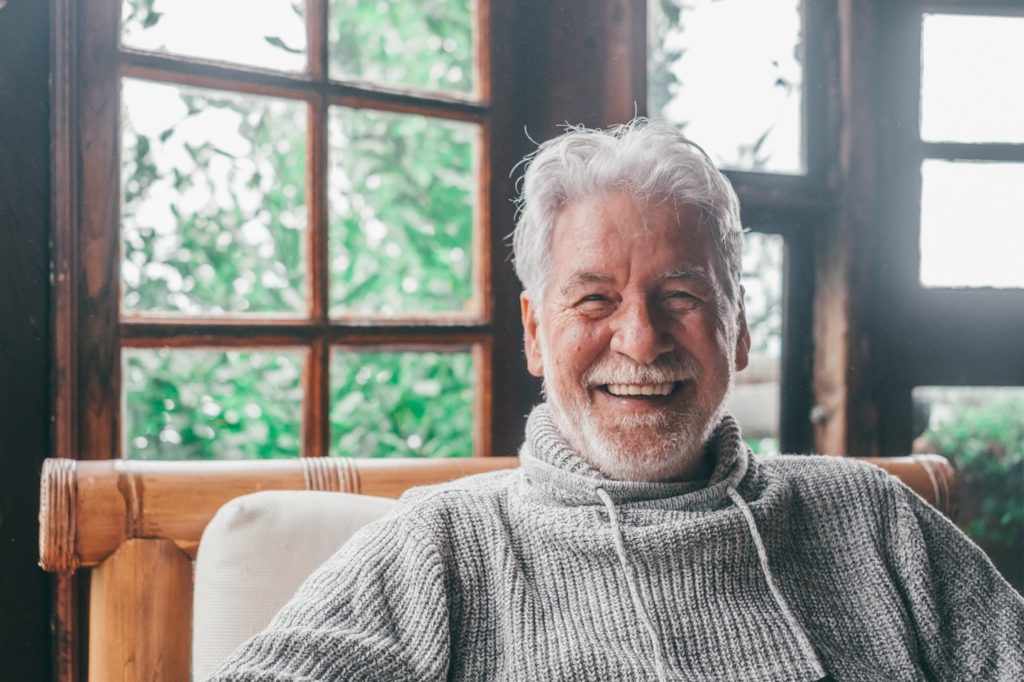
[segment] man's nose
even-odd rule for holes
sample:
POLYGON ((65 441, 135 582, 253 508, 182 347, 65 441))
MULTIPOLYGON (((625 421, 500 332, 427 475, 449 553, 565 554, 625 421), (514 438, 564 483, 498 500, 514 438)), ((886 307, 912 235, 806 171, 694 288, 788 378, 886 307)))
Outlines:
POLYGON ((617 313, 617 319, 610 346, 611 350, 629 357, 638 363, 651 364, 661 355, 672 350, 674 343, 665 323, 645 301, 622 306, 617 313))

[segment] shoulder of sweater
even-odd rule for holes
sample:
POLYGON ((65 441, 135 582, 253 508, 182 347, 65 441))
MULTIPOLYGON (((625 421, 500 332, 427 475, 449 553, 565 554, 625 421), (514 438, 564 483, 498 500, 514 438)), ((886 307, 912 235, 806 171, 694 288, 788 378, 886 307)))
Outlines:
POLYGON ((837 488, 857 489, 870 488, 879 492, 886 491, 893 492, 902 487, 902 483, 896 478, 877 466, 852 457, 846 457, 819 455, 776 455, 755 458, 756 463, 768 476, 786 481, 790 485, 801 488, 814 489, 828 488, 833 490, 837 488))
POLYGON ((481 501, 499 496, 513 484, 520 476, 520 468, 515 468, 467 476, 444 483, 410 488, 400 498, 401 506, 421 508, 438 505, 445 506, 462 502, 481 501))
POLYGON ((440 484, 419 486, 408 489, 386 514, 361 528, 358 534, 365 536, 364 540, 401 537, 404 546, 431 544, 442 546, 446 541, 447 529, 455 522, 462 523, 469 522, 494 506, 494 502, 510 487, 519 475, 519 468, 468 476, 440 484))
POLYGON ((883 479, 888 475, 884 470, 859 458, 827 455, 768 455, 766 456, 754 456, 753 460, 762 466, 782 472, 787 472, 795 476, 829 476, 841 474, 848 476, 861 476, 870 478, 883 479))

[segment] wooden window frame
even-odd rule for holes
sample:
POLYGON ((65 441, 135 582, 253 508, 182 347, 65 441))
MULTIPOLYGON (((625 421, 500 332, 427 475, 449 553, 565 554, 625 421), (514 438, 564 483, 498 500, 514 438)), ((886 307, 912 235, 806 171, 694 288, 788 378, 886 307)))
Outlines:
POLYGON ((521 384, 512 366, 494 361, 497 330, 516 324, 507 318, 510 306, 494 306, 493 300, 509 283, 491 284, 492 265, 505 259, 499 236, 511 231, 511 214, 503 208, 491 210, 497 192, 509 193, 508 183, 490 182, 513 165, 506 145, 492 153, 493 124, 509 114, 508 99, 491 96, 490 67, 493 52, 502 52, 489 41, 493 17, 490 0, 475 0, 475 58, 480 79, 474 98, 338 82, 328 79, 327 0, 307 0, 308 73, 280 73, 120 47, 120 1, 91 0, 82 4, 61 0, 55 12, 55 193, 62 198, 55 216, 56 402, 55 455, 83 459, 103 459, 120 455, 123 441, 120 409, 122 348, 302 347, 308 350, 304 383, 302 456, 326 456, 330 448, 330 350, 340 346, 370 348, 471 349, 474 355, 474 455, 487 456, 496 450, 512 454, 507 436, 495 443, 491 396, 493 384, 521 384), (307 198, 308 317, 283 319, 256 315, 202 318, 122 313, 120 289, 120 79, 128 78, 286 98, 307 104, 307 198), (441 315, 408 315, 393 319, 328 314, 327 115, 334 105, 425 115, 479 125, 473 259, 474 311, 441 315))
POLYGON ((909 452, 914 437, 912 390, 918 386, 1024 386, 1024 289, 960 288, 925 287, 919 282, 921 165, 925 159, 1024 162, 1024 143, 960 143, 923 141, 920 135, 920 68, 922 16, 927 13, 1024 17, 1024 6, 1004 0, 951 1, 923 0, 909 3, 893 3, 880 18, 888 28, 882 46, 883 60, 888 66, 879 82, 880 100, 888 103, 881 129, 884 149, 892 150, 881 164, 884 241, 879 241, 875 255, 876 275, 880 289, 892 293, 879 302, 878 316, 888 322, 875 328, 878 345, 887 351, 877 360, 877 399, 879 418, 879 449, 885 453, 909 452))

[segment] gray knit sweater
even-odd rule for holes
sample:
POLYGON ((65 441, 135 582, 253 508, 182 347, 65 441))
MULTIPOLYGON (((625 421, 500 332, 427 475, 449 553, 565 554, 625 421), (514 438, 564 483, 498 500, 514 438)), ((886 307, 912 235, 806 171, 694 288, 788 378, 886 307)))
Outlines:
POLYGON ((247 642, 212 676, 212 680, 762 680, 1024 680, 1024 603, 969 539, 897 480, 874 467, 835 457, 750 458, 732 418, 724 418, 710 444, 718 462, 710 480, 702 484, 634 483, 609 480, 581 460, 560 437, 543 405, 531 414, 520 468, 410 491, 392 514, 361 531, 305 583, 267 629, 247 642))

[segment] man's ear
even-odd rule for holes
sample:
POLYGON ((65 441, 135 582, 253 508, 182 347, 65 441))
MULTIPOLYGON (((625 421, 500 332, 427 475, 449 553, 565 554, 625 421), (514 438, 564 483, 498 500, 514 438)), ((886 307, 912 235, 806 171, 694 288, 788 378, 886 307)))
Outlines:
POLYGON ((751 340, 749 330, 745 316, 745 308, 744 304, 745 290, 741 285, 738 303, 737 320, 737 337, 735 355, 735 367, 736 371, 741 371, 746 368, 749 362, 749 352, 751 344, 751 340))
POLYGON ((539 312, 525 292, 520 295, 522 320, 524 331, 524 345, 528 371, 534 376, 543 377, 543 365, 538 328, 537 316, 539 312))

